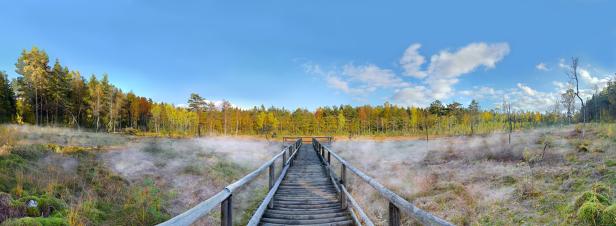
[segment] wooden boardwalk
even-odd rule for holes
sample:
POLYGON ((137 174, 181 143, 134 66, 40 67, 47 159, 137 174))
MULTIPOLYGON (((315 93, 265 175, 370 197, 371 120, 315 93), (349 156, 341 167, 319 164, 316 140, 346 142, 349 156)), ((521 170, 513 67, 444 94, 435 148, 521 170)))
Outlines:
POLYGON ((233 226, 234 199, 242 187, 254 180, 265 172, 269 172, 268 192, 259 206, 255 211, 247 225, 251 226, 264 225, 359 225, 374 226, 373 222, 364 212, 360 205, 347 190, 347 171, 358 179, 357 181, 370 185, 382 199, 389 201, 387 221, 389 226, 398 226, 402 224, 401 217, 403 213, 410 216, 418 223, 425 225, 434 225, 451 226, 452 224, 419 208, 379 183, 379 182, 347 162, 322 142, 331 143, 332 137, 291 137, 282 140, 296 140, 291 143, 287 143, 278 154, 255 170, 237 181, 227 186, 223 190, 192 208, 158 225, 165 226, 177 226, 192 225, 204 216, 209 214, 216 208, 220 208, 221 226, 233 226), (332 167, 331 161, 338 161, 339 171, 332 167), (276 164, 280 158, 283 164, 276 164))
POLYGON ((293 165, 288 170, 286 175, 275 194, 273 208, 268 208, 261 219, 261 225, 313 225, 317 224, 328 225, 354 225, 348 209, 342 207, 341 203, 334 185, 328 175, 324 164, 311 145, 304 145, 299 150, 293 165))

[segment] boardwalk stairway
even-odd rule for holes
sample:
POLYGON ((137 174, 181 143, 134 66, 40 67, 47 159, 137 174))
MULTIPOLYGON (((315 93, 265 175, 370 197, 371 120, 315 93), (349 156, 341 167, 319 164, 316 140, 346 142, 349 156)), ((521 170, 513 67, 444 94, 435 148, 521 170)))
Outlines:
POLYGON ((247 225, 253 226, 262 225, 365 225, 370 226, 374 225, 347 189, 347 171, 353 172, 357 182, 369 184, 381 197, 389 202, 388 211, 388 225, 397 226, 402 224, 401 217, 403 213, 411 217, 420 224, 450 226, 452 224, 419 208, 385 187, 376 180, 348 163, 338 155, 327 145, 332 142, 332 137, 286 137, 282 140, 286 144, 281 152, 252 172, 235 182, 227 186, 223 190, 192 208, 158 225, 165 226, 176 226, 193 225, 215 208, 220 207, 221 226, 233 226, 233 199, 240 189, 267 171, 269 176, 268 192, 259 206, 254 212, 247 225), (335 169, 331 164, 332 160, 338 162, 339 170, 335 169), (282 163, 278 165, 280 170, 277 174, 276 165, 280 158, 282 163))
POLYGON ((332 225, 352 225, 353 221, 347 209, 342 207, 340 200, 337 195, 337 191, 333 183, 327 174, 326 169, 318 154, 313 150, 311 146, 305 145, 300 148, 293 165, 288 169, 287 174, 283 180, 274 196, 274 201, 273 208, 268 208, 261 219, 261 225, 311 225, 315 224, 332 225))

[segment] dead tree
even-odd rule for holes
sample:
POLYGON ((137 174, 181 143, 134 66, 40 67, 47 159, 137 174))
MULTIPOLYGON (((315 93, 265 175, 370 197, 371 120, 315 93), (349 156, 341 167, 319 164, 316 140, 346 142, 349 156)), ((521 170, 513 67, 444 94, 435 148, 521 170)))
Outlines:
POLYGON ((511 103, 507 102, 505 98, 503 100, 503 110, 506 112, 509 129, 508 132, 508 143, 511 144, 511 134, 513 129, 511 111, 511 103))
POLYGON ((586 114, 586 110, 584 101, 580 96, 578 72, 578 58, 576 57, 572 57, 571 66, 570 64, 569 71, 567 71, 567 76, 568 74, 569 78, 575 86, 576 90, 575 91, 575 95, 579 100, 581 103, 582 117, 583 121, 582 134, 582 138, 583 140, 585 134, 586 114))

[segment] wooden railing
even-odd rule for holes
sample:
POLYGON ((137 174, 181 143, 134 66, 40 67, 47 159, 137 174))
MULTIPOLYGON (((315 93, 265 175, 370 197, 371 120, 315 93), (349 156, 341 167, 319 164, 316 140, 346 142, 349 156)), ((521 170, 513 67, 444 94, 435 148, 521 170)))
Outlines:
POLYGON ((302 139, 303 142, 309 143, 313 140, 311 139, 323 140, 327 142, 327 143, 331 143, 333 141, 333 137, 329 136, 287 136, 283 137, 283 142, 285 142, 290 141, 288 140, 294 141, 298 139, 302 139))
MULTIPOLYGON (((163 226, 189 225, 194 223, 198 220, 212 211, 216 207, 220 205, 221 209, 221 226, 232 226, 232 204, 233 206, 232 197, 239 189, 259 176, 264 170, 269 169, 269 192, 267 197, 271 201, 270 193, 274 192, 282 179, 286 175, 286 171, 291 164, 293 164, 297 152, 302 145, 302 139, 300 138, 288 146, 284 147, 282 151, 276 155, 270 160, 262 165, 257 169, 235 182, 227 186, 223 190, 192 208, 183 213, 178 215, 167 221, 158 225, 163 226), (283 158, 282 170, 277 180, 275 182, 275 161, 281 157, 283 158)), ((260 207, 257 212, 261 211, 259 219, 263 212, 260 207)), ((274 202, 269 202, 270 206, 274 202)))
POLYGON ((316 139, 312 139, 312 145, 325 163, 328 170, 328 173, 339 191, 341 203, 343 207, 347 207, 349 202, 351 205, 349 209, 357 225, 374 225, 358 204, 353 198, 346 188, 347 176, 347 169, 356 175, 364 182, 372 186, 383 198, 387 199, 389 203, 388 212, 388 222, 390 226, 397 226, 401 225, 401 211, 425 225, 443 225, 448 226, 454 225, 417 207, 384 186, 371 177, 351 165, 337 154, 316 139), (341 166, 339 179, 336 174, 331 165, 332 156, 339 162, 341 166))

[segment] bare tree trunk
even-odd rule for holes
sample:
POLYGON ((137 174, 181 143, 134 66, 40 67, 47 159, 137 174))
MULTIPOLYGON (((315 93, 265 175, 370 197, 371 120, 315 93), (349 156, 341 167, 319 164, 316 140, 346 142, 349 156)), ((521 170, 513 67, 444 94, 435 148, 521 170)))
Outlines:
POLYGON ((38 127, 39 123, 39 114, 38 97, 38 89, 35 85, 35 123, 38 127))
POLYGON ((238 113, 240 113, 239 109, 236 109, 236 128, 235 135, 237 136, 239 132, 239 118, 240 114, 238 113))

